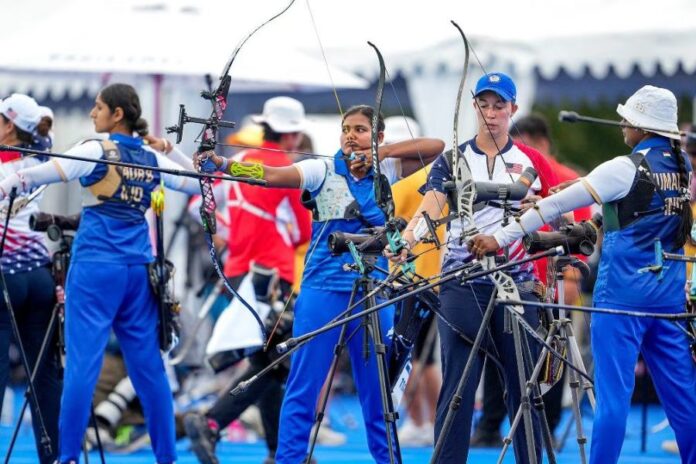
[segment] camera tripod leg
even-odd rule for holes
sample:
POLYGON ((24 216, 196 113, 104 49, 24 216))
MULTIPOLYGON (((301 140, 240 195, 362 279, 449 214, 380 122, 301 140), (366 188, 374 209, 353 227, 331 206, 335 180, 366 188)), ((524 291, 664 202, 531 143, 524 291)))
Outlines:
POLYGON ((90 406, 90 420, 95 431, 96 443, 100 456, 101 464, 105 464, 105 458, 104 451, 100 435, 99 428, 97 423, 94 405, 93 402, 90 406))
MULTIPOLYGON (((16 316, 11 301, 7 284, 2 266, 0 264, 0 282, 2 290, 4 302, 9 316, 10 322, 23 367, 28 377, 28 385, 29 397, 36 413, 33 419, 38 421, 40 430, 40 441, 45 455, 52 455, 51 441, 48 434, 43 416, 37 398, 35 384, 32 377, 32 370, 29 365, 26 352, 23 345, 16 316)), ((4 247, 7 235, 10 216, 11 215, 7 214, 4 221, 4 226, 0 240, 0 259, 4 253, 4 247)), ((8 211, 11 211, 16 195, 16 190, 14 187, 9 196, 9 200, 8 211)), ((9 462, 9 454, 6 461, 9 462)))
MULTIPOLYGON (((514 434, 516 431, 520 421, 522 418, 522 408, 521 404, 511 422, 511 426, 509 432, 503 440, 503 449, 502 449, 497 462, 501 464, 509 447, 512 443, 514 434)), ((527 384, 527 390, 534 383, 536 383, 543 367, 548 348, 544 347, 539 357, 527 384)), ((551 341, 558 331, 558 325, 554 323, 551 327, 547 335, 546 340, 547 345, 551 341)), ((548 453, 550 457, 553 454, 548 453)), ((548 429, 548 425, 547 423, 546 429, 548 429)))
POLYGON ((526 372, 522 350, 522 336, 519 323, 513 310, 506 307, 506 310, 511 318, 513 337, 515 348, 520 391, 523 392, 520 401, 520 406, 523 416, 523 420, 526 438, 529 463, 536 464, 537 460, 535 448, 531 407, 529 396, 529 392, 526 385, 526 372))
MULTIPOLYGON (((572 407, 576 431, 576 437, 579 449, 582 464, 587 462, 585 446, 587 442, 584 432, 580 408, 580 393, 582 385, 583 391, 588 391, 588 398, 594 409, 594 397, 591 388, 591 386, 585 390, 586 381, 582 378, 573 369, 569 373, 569 383, 571 391, 572 407)), ((569 319, 565 319, 562 323, 561 332, 565 339, 567 347, 567 351, 571 362, 579 366, 586 373, 575 338, 572 332, 572 327, 569 319)))
MULTIPOLYGON (((532 404, 536 411, 540 423, 543 443, 549 460, 549 464, 556 464, 556 458, 553 443, 553 437, 547 419, 543 397, 540 386, 538 382, 538 371, 536 376, 532 375, 526 383, 528 391, 531 389, 532 399, 532 404)), ((527 366, 533 366, 532 356, 528 338, 525 335, 522 339, 524 347, 524 355, 527 366)), ((544 360, 540 356, 539 361, 544 360)))
MULTIPOLYGON (((319 407, 317 411, 308 453, 303 464, 310 464, 318 437, 319 429, 324 418, 326 408, 340 357, 349 339, 356 334, 355 332, 346 338, 348 324, 344 324, 341 328, 339 338, 334 348, 334 355, 324 387, 324 393, 321 398, 319 407)), ((356 293, 356 287, 354 284, 350 297, 348 307, 352 306, 356 293)), ((347 316, 351 315, 348 312, 347 316)))
MULTIPOLYGON (((382 338, 381 328, 378 312, 371 312, 368 316, 368 327, 374 346, 380 384, 380 390, 382 406, 384 417, 387 442, 389 453, 390 464, 402 463, 397 431, 397 422, 398 415, 395 411, 391 395, 390 382, 388 378, 388 369, 387 348, 382 338)), ((376 298, 373 296, 368 299, 369 308, 376 305, 376 298)), ((365 287, 365 294, 369 294, 372 289, 368 281, 365 287)))
MULTIPOLYGON (((30 373, 30 381, 33 383, 42 364, 49 344, 55 334, 57 324, 59 319, 58 314, 58 306, 56 305, 50 319, 47 332, 43 340, 33 369, 30 373)), ((5 463, 8 463, 12 454, 24 414, 27 408, 31 392, 28 387, 24 395, 24 400, 17 419, 5 458, 5 463)))
POLYGON ((495 308, 495 303, 497 296, 497 290, 493 290, 487 307, 482 317, 482 320, 471 350, 455 392, 450 402, 448 411, 443 423, 440 433, 434 447, 433 454, 430 460, 430 464, 436 464, 442 451, 446 439, 453 424, 455 416, 461 404, 462 396, 474 366, 475 357, 479 355, 479 351, 495 308))
MULTIPOLYGON (((568 343, 568 351, 572 356, 572 360, 573 364, 579 367, 581 371, 587 374, 587 370, 584 364, 570 320, 563 326, 565 327, 568 343)), ((582 391, 586 393, 587 396, 593 411, 595 410, 595 398, 593 389, 593 385, 590 381, 583 377, 579 378, 582 391)))

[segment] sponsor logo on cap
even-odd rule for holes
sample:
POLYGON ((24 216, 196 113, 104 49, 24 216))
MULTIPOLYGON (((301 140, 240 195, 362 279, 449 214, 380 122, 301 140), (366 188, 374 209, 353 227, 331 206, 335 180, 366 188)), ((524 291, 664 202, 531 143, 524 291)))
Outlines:
POLYGON ((489 81, 495 83, 500 81, 500 76, 496 75, 492 75, 490 76, 489 77, 489 81))

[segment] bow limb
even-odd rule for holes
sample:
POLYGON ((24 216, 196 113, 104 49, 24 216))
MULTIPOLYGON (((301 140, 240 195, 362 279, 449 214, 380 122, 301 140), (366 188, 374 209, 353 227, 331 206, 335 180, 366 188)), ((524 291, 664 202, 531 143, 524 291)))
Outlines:
MULTIPOLYGON (((466 243, 479 232, 474 221, 473 207, 476 196, 475 185, 469 164, 459 150, 458 136, 459 114, 460 106, 468 70, 470 51, 469 43, 463 31, 456 22, 451 21, 459 32, 464 43, 465 51, 464 68, 458 91, 453 124, 453 141, 452 172, 457 193, 456 212, 462 225, 461 243, 466 243)), ((518 289, 510 275, 501 271, 497 271, 488 276, 496 287, 499 299, 520 301, 518 289)), ((494 256, 487 256, 479 261, 483 270, 494 269, 496 265, 494 256)), ((522 306, 516 305, 512 309, 521 314, 524 312, 522 306)))
MULTIPOLYGON (((374 183, 374 193, 376 202, 385 215, 386 222, 385 227, 387 231, 386 234, 390 249, 396 254, 400 253, 404 246, 404 242, 394 220, 394 216, 395 206, 391 189, 388 180, 382 175, 378 150, 379 142, 379 121, 383 99, 386 79, 386 66, 382 55, 379 49, 372 43, 368 41, 368 43, 374 50, 378 58, 379 64, 379 78, 376 93, 376 101, 373 115, 371 123, 371 153, 375 172, 373 181, 374 183)), ((399 266, 403 274, 412 276, 415 275, 415 267, 413 262, 405 262, 399 266)))
POLYGON ((393 219, 394 207, 393 199, 390 191, 385 191, 381 178, 382 177, 378 152, 379 138, 379 120, 383 99, 386 76, 386 68, 382 54, 374 44, 368 41, 368 45, 373 48, 378 58, 379 64, 379 78, 376 91, 376 101, 371 124, 371 153, 375 172, 374 179, 374 186, 375 200, 384 213, 387 221, 393 219))
MULTIPOLYGON (((254 29, 241 40, 226 63, 220 76, 217 88, 213 91, 204 93, 204 98, 210 99, 212 106, 212 113, 204 128, 201 143, 198 149, 198 155, 215 149, 217 142, 218 122, 222 120, 226 108, 229 89, 231 81, 230 71, 231 67, 244 44, 261 28, 286 12, 293 4, 295 0, 291 0, 283 9, 254 29)), ((213 191, 213 181, 209 178, 200 178, 200 185, 202 200, 200 212, 210 256, 217 274, 222 281, 227 291, 240 301, 255 319, 261 331, 263 341, 267 338, 264 324, 256 310, 236 291, 224 274, 212 237, 216 232, 216 224, 215 213, 217 206, 213 191)), ((199 164, 199 171, 205 161, 205 155, 203 155, 199 164)))
POLYGON ((469 165, 465 157, 461 156, 459 148, 459 138, 458 134, 459 116, 463 91, 466 81, 468 72, 470 51, 469 44, 464 33, 460 27, 455 21, 451 21, 460 34, 464 44, 465 50, 464 64, 456 99, 453 123, 453 135, 452 158, 451 167, 457 193, 456 213, 461 222, 462 230, 461 241, 464 241, 465 236, 474 235, 477 231, 473 222, 473 207, 475 196, 474 182, 469 165), (469 228, 465 223, 467 218, 469 221, 469 228))

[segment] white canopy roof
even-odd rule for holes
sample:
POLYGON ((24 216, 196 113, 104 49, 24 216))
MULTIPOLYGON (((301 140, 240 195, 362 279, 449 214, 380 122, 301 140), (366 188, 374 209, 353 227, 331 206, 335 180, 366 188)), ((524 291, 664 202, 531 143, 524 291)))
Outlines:
MULTIPOLYGON (((16 15, 4 15, 3 35, 22 37, 0 53, 0 70, 14 72, 54 72, 69 75, 66 81, 58 80, 70 88, 77 74, 119 73, 124 74, 155 74, 169 76, 201 76, 207 74, 218 77, 237 44, 249 30, 262 22, 235 21, 233 2, 200 2, 160 2, 113 1, 97 0, 65 0, 59 8, 57 2, 29 0, 43 14, 37 19, 21 5, 16 15), (18 18, 16 22, 6 21, 8 17, 18 18)), ((369 85, 364 80, 339 69, 331 69, 331 79, 324 60, 300 51, 291 41, 276 40, 262 29, 243 48, 232 68, 232 77, 238 89, 265 87, 297 88, 336 87, 361 88, 369 85)), ((266 17, 275 11, 260 9, 266 17)))

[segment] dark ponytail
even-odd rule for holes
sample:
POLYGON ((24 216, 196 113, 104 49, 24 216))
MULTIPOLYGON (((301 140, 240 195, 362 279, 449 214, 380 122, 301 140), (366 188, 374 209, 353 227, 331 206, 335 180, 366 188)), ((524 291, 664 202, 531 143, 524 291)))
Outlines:
POLYGON ((133 131, 137 133, 139 136, 143 137, 147 135, 148 135, 148 124, 146 120, 144 118, 140 117, 135 123, 133 127, 133 131))
POLYGON ((119 83, 115 83, 108 86, 101 90, 100 95, 101 99, 109 108, 113 112, 120 107, 124 114, 123 120, 128 129, 132 132, 138 133, 138 135, 143 136, 148 134, 148 125, 146 120, 141 117, 142 111, 138 95, 135 90, 131 85, 119 83))
POLYGON ((43 116, 40 121, 36 128, 36 134, 42 137, 47 137, 49 134, 53 124, 53 119, 49 116, 43 116))
POLYGON ((690 193, 689 176, 686 157, 682 151, 680 141, 672 139, 671 144, 672 152, 677 161, 679 178, 678 205, 678 213, 680 217, 680 223, 674 243, 674 248, 682 248, 686 243, 690 237, 693 219, 690 203, 690 193))

